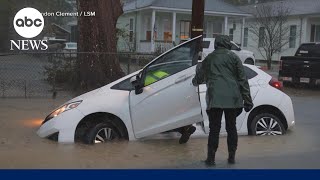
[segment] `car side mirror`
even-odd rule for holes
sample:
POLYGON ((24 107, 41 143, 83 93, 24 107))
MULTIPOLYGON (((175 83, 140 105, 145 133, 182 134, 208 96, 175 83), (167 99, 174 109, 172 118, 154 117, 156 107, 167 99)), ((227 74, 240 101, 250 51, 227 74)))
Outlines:
POLYGON ((236 50, 238 51, 241 51, 242 49, 240 47, 236 50))
POLYGON ((135 94, 137 95, 142 93, 143 91, 143 86, 140 75, 142 74, 139 73, 138 75, 134 76, 130 79, 131 84, 134 86, 135 90, 135 94))

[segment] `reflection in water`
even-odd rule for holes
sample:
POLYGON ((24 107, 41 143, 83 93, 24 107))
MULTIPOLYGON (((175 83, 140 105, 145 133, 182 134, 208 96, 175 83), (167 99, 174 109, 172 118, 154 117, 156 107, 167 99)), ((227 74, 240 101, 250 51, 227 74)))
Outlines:
MULTIPOLYGON (((34 134, 35 126, 39 121, 35 120, 27 120, 23 121, 26 128, 22 128, 20 132, 16 131, 9 139, 15 141, 0 145, 0 168, 179 168, 183 167, 188 168, 205 168, 201 160, 205 159, 206 154, 207 138, 193 138, 186 144, 182 145, 178 144, 178 138, 172 139, 146 139, 132 142, 124 141, 120 141, 111 143, 91 145, 77 144, 61 144, 48 140, 40 138, 34 134)), ((305 133, 305 129, 299 129, 285 136, 253 137, 243 136, 239 137, 239 149, 236 156, 244 163, 247 158, 258 158, 271 156, 292 155, 310 150, 313 145, 313 142, 317 140, 309 134, 301 135, 302 131, 305 133)), ((218 168, 226 168, 227 146, 226 137, 221 137, 219 148, 217 155, 218 168)))
POLYGON ((32 128, 36 128, 40 127, 43 121, 43 119, 39 118, 35 118, 37 119, 33 119, 21 120, 21 122, 23 126, 32 128))

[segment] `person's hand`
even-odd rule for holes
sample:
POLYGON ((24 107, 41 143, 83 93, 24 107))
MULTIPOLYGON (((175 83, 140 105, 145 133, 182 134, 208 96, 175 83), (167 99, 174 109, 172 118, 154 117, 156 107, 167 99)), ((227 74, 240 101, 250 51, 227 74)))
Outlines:
POLYGON ((192 80, 192 85, 194 86, 198 86, 197 81, 194 76, 192 80))
POLYGON ((244 103, 244 110, 247 112, 251 111, 253 107, 253 104, 251 103, 244 103))

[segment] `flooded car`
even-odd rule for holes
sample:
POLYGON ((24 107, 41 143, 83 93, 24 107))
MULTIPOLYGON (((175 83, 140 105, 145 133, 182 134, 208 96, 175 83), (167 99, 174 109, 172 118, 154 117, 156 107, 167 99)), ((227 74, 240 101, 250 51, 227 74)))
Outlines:
MULTIPOLYGON (((197 37, 181 44, 156 58, 141 70, 100 88, 77 97, 67 102, 49 114, 42 123, 38 133, 40 137, 53 139, 65 143, 72 143, 78 140, 87 144, 102 143, 120 139, 134 140, 165 132, 184 126, 196 123, 200 124, 197 132, 204 135, 209 133, 208 120, 206 113, 206 102, 205 98, 206 90, 206 84, 195 88, 192 83, 199 55, 197 50, 201 41, 201 37, 197 37)), ((237 129, 239 134, 250 135, 282 135, 295 124, 294 112, 291 98, 283 92, 281 83, 256 67, 251 65, 244 65, 249 82, 254 108, 248 113, 243 111, 237 118, 237 129)), ((225 123, 223 117, 222 130, 225 123)))

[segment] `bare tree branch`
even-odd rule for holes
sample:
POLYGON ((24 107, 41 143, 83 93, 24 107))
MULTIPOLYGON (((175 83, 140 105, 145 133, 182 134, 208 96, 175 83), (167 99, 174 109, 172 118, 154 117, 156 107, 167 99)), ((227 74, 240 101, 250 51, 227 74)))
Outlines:
MULTIPOLYGON (((283 48, 290 42, 290 27, 288 23, 288 19, 290 14, 290 10, 283 4, 280 6, 278 6, 261 4, 256 6, 256 11, 254 14, 253 22, 249 24, 250 31, 253 35, 253 40, 259 44, 256 48, 260 53, 267 61, 268 67, 270 70, 272 58, 274 54, 282 52, 283 48), (263 33, 260 28, 265 28, 263 33)), ((296 36, 297 39, 297 33, 296 36)))

